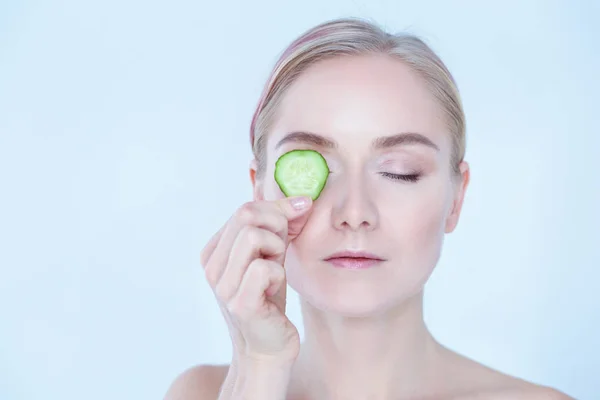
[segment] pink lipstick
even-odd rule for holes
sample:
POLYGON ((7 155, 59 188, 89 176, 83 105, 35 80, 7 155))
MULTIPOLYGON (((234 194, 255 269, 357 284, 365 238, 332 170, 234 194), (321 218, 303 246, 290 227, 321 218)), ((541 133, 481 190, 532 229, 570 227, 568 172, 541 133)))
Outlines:
POLYGON ((360 251, 341 251, 333 254, 324 259, 336 268, 355 269, 367 269, 376 266, 385 261, 383 258, 371 253, 360 251))

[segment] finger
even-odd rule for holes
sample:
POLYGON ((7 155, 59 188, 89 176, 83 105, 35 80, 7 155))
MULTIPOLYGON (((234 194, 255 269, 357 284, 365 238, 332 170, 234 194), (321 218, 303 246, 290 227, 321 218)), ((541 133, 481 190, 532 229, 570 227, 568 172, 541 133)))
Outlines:
POLYGON ((215 249, 221 237, 224 230, 225 223, 209 240, 202 250, 200 255, 201 265, 206 268, 207 263, 215 249))
POLYGON ((287 235, 287 222, 281 212, 277 212, 275 208, 267 202, 249 202, 240 207, 227 223, 217 243, 215 248, 210 255, 205 268, 205 275, 210 285, 214 288, 219 280, 224 270, 229 258, 233 244, 241 228, 248 225, 260 227, 275 232, 280 232, 281 235, 287 235))
POLYGON ((312 208, 305 213, 301 215, 293 220, 289 221, 288 225, 288 229, 286 243, 288 243, 293 240, 298 236, 299 236, 306 224, 312 212, 312 208))
POLYGON ((280 210, 284 215, 288 221, 294 220, 311 208, 312 204, 312 199, 307 196, 297 196, 293 197, 290 197, 279 199, 273 202, 280 210))
POLYGON ((261 315, 260 312, 266 312, 269 310, 263 307, 266 299, 266 290, 270 288, 278 288, 285 283, 285 272, 282 266, 275 261, 262 259, 259 258, 252 261, 248 267, 237 292, 228 304, 229 310, 242 320, 249 320, 255 317, 265 317, 268 315, 261 315))
POLYGON ((311 198, 306 196, 301 196, 297 197, 293 197, 282 199, 276 202, 278 207, 288 220, 286 243, 294 239, 300 234, 308 219, 311 213, 313 203, 311 198))
POLYGON ((285 243, 279 236, 270 231, 252 226, 245 226, 240 232, 233 245, 230 257, 223 273, 215 289, 216 292, 221 301, 227 302, 237 291, 249 264, 255 259, 264 256, 271 256, 276 257, 282 255, 285 251, 285 243))
POLYGON ((302 228, 310 214, 306 213, 311 209, 312 201, 311 197, 302 196, 279 199, 275 201, 259 201, 254 204, 258 212, 271 213, 275 213, 279 219, 279 224, 277 229, 272 229, 268 226, 264 226, 280 236, 283 239, 287 241, 291 226, 292 230, 292 236, 296 236, 302 228))

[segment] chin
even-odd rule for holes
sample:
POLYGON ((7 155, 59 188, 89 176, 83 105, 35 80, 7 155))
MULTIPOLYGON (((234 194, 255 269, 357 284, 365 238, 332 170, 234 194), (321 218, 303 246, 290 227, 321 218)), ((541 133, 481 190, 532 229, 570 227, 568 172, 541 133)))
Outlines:
POLYGON ((391 306, 391 304, 379 302, 380 303, 365 303, 367 302, 360 303, 348 302, 347 300, 335 301, 322 300, 321 303, 311 302, 307 299, 306 300, 312 306, 327 314, 334 315, 345 318, 353 318, 360 319, 376 317, 385 313, 391 306))
POLYGON ((389 312, 402 306, 415 299, 419 301, 424 286, 433 269, 434 263, 418 263, 419 267, 405 268, 397 266, 393 268, 389 265, 377 267, 362 271, 354 271, 332 268, 328 265, 313 265, 305 263, 291 262, 286 266, 287 281, 289 285, 299 296, 302 302, 309 306, 326 313, 351 318, 358 318, 375 317, 389 312))
POLYGON ((323 312, 349 318, 357 318, 376 317, 398 306, 419 292, 419 289, 404 292, 398 285, 394 285, 392 280, 379 279, 363 280, 352 279, 348 280, 319 277, 312 279, 304 274, 300 279, 296 279, 291 271, 288 276, 288 283, 298 294, 302 302, 323 312))

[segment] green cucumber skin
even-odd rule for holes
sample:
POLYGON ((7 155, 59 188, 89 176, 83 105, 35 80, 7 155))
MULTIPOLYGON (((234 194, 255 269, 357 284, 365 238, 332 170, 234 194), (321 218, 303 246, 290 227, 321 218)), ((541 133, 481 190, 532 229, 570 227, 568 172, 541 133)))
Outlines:
POLYGON ((318 199, 327 181, 330 172, 326 161, 320 153, 314 150, 292 150, 281 155, 276 162, 274 177, 281 191, 287 196, 294 196, 305 195, 310 197, 313 201, 318 199), (308 159, 318 175, 319 183, 312 191, 299 193, 295 193, 290 189, 286 183, 286 164, 293 161, 298 158, 303 158, 308 159))

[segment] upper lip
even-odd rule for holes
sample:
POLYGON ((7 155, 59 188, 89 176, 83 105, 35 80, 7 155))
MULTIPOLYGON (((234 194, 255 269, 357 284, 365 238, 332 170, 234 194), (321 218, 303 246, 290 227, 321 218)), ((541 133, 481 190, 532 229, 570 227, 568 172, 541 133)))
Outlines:
POLYGON ((364 251, 352 251, 347 250, 343 251, 337 252, 325 258, 326 261, 336 258, 362 258, 378 260, 384 260, 383 258, 371 253, 364 251))

